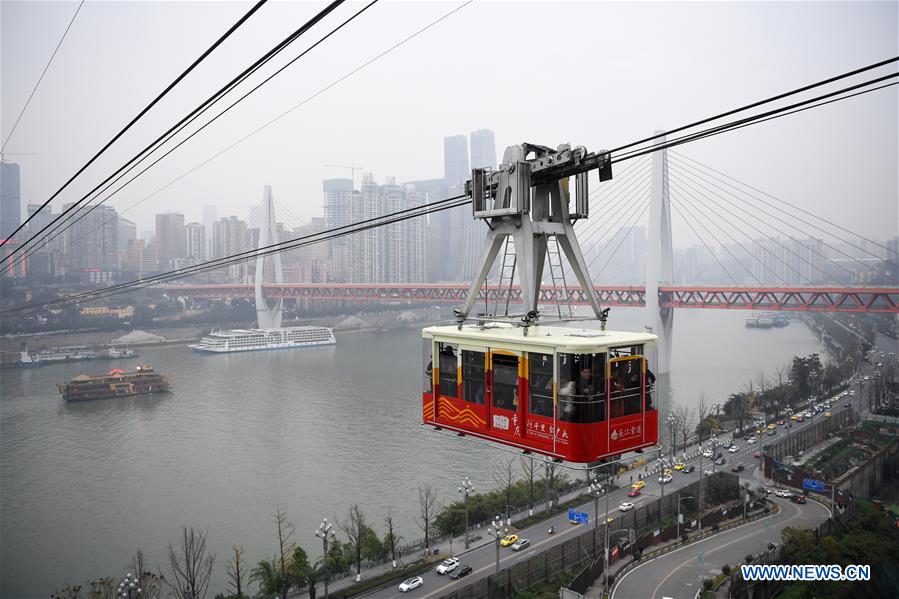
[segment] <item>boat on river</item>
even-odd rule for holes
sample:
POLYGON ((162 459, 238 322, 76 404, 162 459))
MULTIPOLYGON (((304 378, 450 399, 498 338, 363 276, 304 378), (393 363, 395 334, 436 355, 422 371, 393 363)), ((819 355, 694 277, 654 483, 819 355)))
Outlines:
POLYGON ((91 376, 82 374, 75 377, 67 383, 56 384, 65 401, 79 401, 148 394, 171 391, 171 384, 169 378, 148 365, 142 365, 130 372, 115 368, 105 375, 91 376))

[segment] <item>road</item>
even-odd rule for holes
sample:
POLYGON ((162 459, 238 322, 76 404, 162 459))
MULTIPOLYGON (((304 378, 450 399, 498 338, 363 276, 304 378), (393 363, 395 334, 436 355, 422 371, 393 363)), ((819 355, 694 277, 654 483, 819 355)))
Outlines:
POLYGON ((803 505, 793 504, 788 500, 774 498, 781 510, 773 515, 710 537, 704 540, 673 551, 643 564, 626 573, 614 590, 612 599, 653 599, 665 597, 677 599, 692 599, 701 586, 704 578, 711 578, 720 573, 724 564, 740 564, 748 553, 758 553, 766 548, 769 542, 780 543, 782 529, 789 527, 814 527, 829 517, 829 509, 813 500, 803 505))

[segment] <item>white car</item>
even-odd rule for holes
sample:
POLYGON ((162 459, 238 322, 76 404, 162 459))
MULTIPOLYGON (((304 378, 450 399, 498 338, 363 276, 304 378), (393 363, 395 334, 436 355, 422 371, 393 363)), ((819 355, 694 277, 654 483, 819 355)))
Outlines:
POLYGON ((780 489, 775 491, 775 495, 779 497, 787 498, 791 496, 793 494, 789 491, 784 489, 780 489))
POLYGON ((659 483, 661 484, 665 484, 671 482, 674 478, 670 475, 662 475, 659 479, 659 483))
POLYGON ((728 448, 729 453, 735 453, 739 451, 739 447, 735 445, 731 445, 729 449, 728 448))
POLYGON ((703 474, 706 476, 710 476, 714 474, 716 472, 712 469, 708 469, 703 472, 703 474))
POLYGON ((420 576, 416 576, 405 580, 399 585, 399 590, 402 592, 407 592, 423 585, 423 578, 420 576))
POLYGON ((446 559, 440 564, 436 568, 436 572, 441 575, 444 575, 449 573, 456 569, 459 564, 459 560, 455 557, 451 557, 446 559))
POLYGON ((624 512, 629 511, 634 509, 634 504, 630 502, 621 502, 618 507, 619 511, 624 512))
POLYGON ((753 437, 750 437, 747 441, 748 444, 753 444, 757 443, 757 439, 754 435, 753 437))
POLYGON ((519 551, 529 546, 530 546, 530 541, 525 538, 521 538, 510 547, 514 551, 519 551))
POLYGON ((704 458, 709 458, 713 457, 713 451, 710 449, 705 449, 702 454, 704 458))

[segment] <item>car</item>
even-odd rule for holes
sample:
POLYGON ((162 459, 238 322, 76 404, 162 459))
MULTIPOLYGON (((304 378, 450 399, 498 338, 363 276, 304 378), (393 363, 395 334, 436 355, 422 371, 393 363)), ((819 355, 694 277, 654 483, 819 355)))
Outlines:
POLYGON ((641 480, 635 482, 630 485, 632 489, 643 489, 646 485, 645 481, 641 480))
POLYGON ((444 575, 448 573, 453 571, 457 567, 459 563, 458 559, 454 557, 451 557, 446 559, 442 562, 436 567, 436 572, 440 575, 444 575))
POLYGON ((826 418, 830 418, 832 417, 832 413, 829 411, 828 411, 824 413, 824 417, 826 418))
POLYGON ((671 474, 663 474, 659 479, 659 483, 661 484, 665 484, 671 482, 673 478, 671 474))
POLYGON ((758 451, 758 450, 754 452, 753 455, 754 458, 760 458, 761 456, 761 451, 758 451))
POLYGON ((735 445, 731 445, 729 449, 728 448, 729 453, 736 453, 739 451, 739 447, 735 445))
POLYGON ((613 522, 614 518, 610 516, 606 518, 606 522, 609 524, 611 524, 613 522))
POLYGON ((864 382, 865 381, 869 381, 870 380, 870 376, 867 375, 863 377, 864 382))
POLYGON ((639 489, 630 489, 628 493, 627 492, 627 496, 633 498, 633 497, 637 497, 641 495, 641 490, 639 489))
POLYGON ((514 551, 519 551, 529 546, 530 546, 530 541, 525 538, 521 538, 510 547, 514 551))
POLYGON ((739 464, 731 468, 731 471, 735 473, 744 471, 745 470, 745 466, 743 464, 739 464))
POLYGON ((785 422, 785 420, 783 419, 781 419, 777 421, 777 424, 780 426, 784 426, 785 422))
POLYGON ((807 500, 805 496, 803 495, 794 495, 790 498, 793 503, 802 504, 806 504, 807 500))
POLYGON ((785 424, 785 428, 787 429, 791 429, 793 425, 793 423, 792 422, 788 422, 785 424))
POLYGON ((753 444, 757 443, 757 439, 754 435, 747 440, 748 444, 753 444))
POLYGON ((451 573, 450 576, 451 579, 457 580, 471 573, 473 568, 469 565, 465 564, 466 565, 462 565, 451 573))
POLYGON ((773 424, 769 424, 767 427, 768 430, 773 430, 776 428, 776 424, 772 423, 773 424))
POLYGON ((500 545, 504 547, 509 546, 513 544, 519 540, 519 536, 515 534, 509 534, 500 541, 500 545))
POLYGON ((685 463, 681 462, 677 462, 673 467, 673 469, 677 471, 681 471, 685 469, 686 465, 685 463))
POLYGON ((747 441, 751 438, 753 437, 752 433, 746 433, 743 438, 747 441))
POLYGON ((855 390, 851 390, 849 393, 849 396, 854 396, 855 394, 855 390))
POLYGON ((800 414, 797 418, 797 422, 801 422, 800 423, 804 421, 804 416, 800 414))
POLYGON ((703 451, 702 456, 706 458, 711 458, 713 455, 713 451, 710 449, 708 449, 703 451))
POLYGON ((716 472, 712 469, 707 469, 702 473, 706 476, 710 476, 714 474, 716 472))
POLYGON ((669 468, 665 468, 663 471, 662 475, 665 476, 672 476, 673 473, 671 469, 669 468))
POLYGON ((687 465, 682 472, 686 474, 687 474, 691 473, 695 471, 695 466, 693 465, 687 465))
POLYGON ((771 436, 775 436, 777 434, 776 431, 777 430, 769 430, 767 433, 767 435, 771 436))
POLYGON ((618 509, 619 511, 624 512, 629 511, 634 509, 634 504, 630 502, 623 502, 619 504, 618 509))
POLYGON ((779 497, 786 498, 792 497, 792 493, 790 491, 783 489, 779 489, 775 491, 775 495, 779 497))
POLYGON ((726 462, 725 458, 722 456, 718 458, 717 458, 714 463, 717 465, 724 465, 726 462))
POLYGON ((765 429, 763 428, 759 428, 755 431, 757 435, 762 435, 765 431, 765 429))
POLYGON ((420 575, 406 579, 399 586, 399 590, 402 592, 407 592, 419 587, 423 585, 423 579, 420 575))
POLYGON ((723 458, 723 452, 718 452, 715 456, 715 458, 716 460, 722 458, 723 458))
POLYGON ((790 418, 794 421, 798 421, 799 417, 800 416, 796 414, 792 414, 790 418))

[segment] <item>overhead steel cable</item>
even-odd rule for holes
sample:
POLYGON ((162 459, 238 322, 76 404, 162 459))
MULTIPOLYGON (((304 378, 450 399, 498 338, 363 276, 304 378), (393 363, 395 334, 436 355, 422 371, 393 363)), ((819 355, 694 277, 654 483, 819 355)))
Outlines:
POLYGON ((14 308, 3 312, 8 312, 54 305, 64 302, 73 303, 104 297, 110 292, 130 290, 134 288, 151 285, 162 281, 225 267, 234 263, 243 262, 301 246, 355 233, 384 225, 470 204, 471 200, 465 194, 445 199, 344 225, 320 232, 309 234, 296 239, 276 243, 198 264, 119 284, 47 302, 14 308))
MULTIPOLYGON (((867 242, 893 253, 897 252, 873 240, 864 237, 835 223, 764 191, 704 164, 683 154, 672 151, 676 158, 682 158, 735 182, 767 197, 782 203, 792 208, 817 219, 867 242)), ((737 187, 712 175, 707 175, 719 182, 745 194, 752 198, 828 235, 876 258, 881 259, 882 257, 872 253, 859 246, 799 217, 759 197, 744 191, 737 187)))
MULTIPOLYGON (((607 223, 612 213, 616 211, 620 200, 626 197, 631 193, 635 186, 647 182, 644 178, 647 160, 643 163, 637 162, 630 166, 640 166, 636 169, 629 168, 620 175, 621 179, 617 179, 618 185, 613 189, 611 185, 607 189, 601 188, 594 192, 598 194, 602 190, 604 197, 596 198, 597 204, 590 209, 593 216, 593 226, 578 227, 578 233, 580 237, 580 245, 584 246, 587 241, 595 237, 596 233, 607 223)), ((578 221, 575 226, 579 223, 585 221, 578 221)), ((592 199, 594 193, 590 193, 592 199)))
POLYGON ((258 0, 251 9, 247 12, 208 48, 186 69, 146 106, 123 128, 111 139, 81 167, 54 193, 4 240, 0 240, 0 248, 4 245, 29 223, 37 214, 43 210, 84 171, 92 164, 112 145, 123 135, 191 72, 253 15, 257 11, 269 0, 258 0))
POLYGON ((697 238, 717 263, 722 270, 731 280, 734 286, 738 286, 736 279, 724 265, 702 236, 698 233, 691 222, 681 212, 679 207, 674 202, 670 202, 671 206, 684 221, 697 238))
MULTIPOLYGON (((63 222, 55 229, 46 234, 43 239, 49 241, 50 235, 57 236, 75 224, 135 180, 209 126, 271 80, 352 21, 380 0, 373 0, 365 6, 332 30, 312 45, 241 96, 211 119, 167 151, 97 203, 93 204, 75 220, 68 223, 63 222)), ((102 190, 98 192, 97 196, 102 195, 145 160, 165 143, 182 131, 221 99, 221 97, 192 117, 164 140, 159 145, 134 163, 112 181, 102 190)), ((248 73, 242 80, 246 80, 253 73, 248 73)))
MULTIPOLYGON (((899 73, 893 73, 829 93, 789 105, 696 132, 644 148, 637 149, 620 156, 613 156, 610 162, 612 164, 701 139, 760 122, 793 114, 792 109, 806 105, 841 94, 872 85, 890 79, 899 77, 899 73)), ((840 99, 845 99, 880 89, 887 86, 881 86, 856 94, 848 95, 840 99)), ((683 130, 678 128, 673 131, 683 130)))
MULTIPOLYGON (((739 231, 746 237, 748 241, 767 253, 785 267, 791 270, 801 278, 805 278, 806 282, 811 285, 811 280, 797 269, 775 253, 759 240, 755 239, 745 231, 735 227, 739 231)), ((697 197, 691 193, 683 191, 703 209, 710 212, 722 222, 728 222, 727 218, 722 218, 721 214, 704 201, 697 197)), ((752 256, 771 271, 785 286, 790 284, 779 275, 774 269, 769 266, 758 256, 752 256)), ((768 238, 783 250, 790 251, 787 247, 776 240, 768 238)), ((748 225, 748 223, 732 212, 725 209, 726 212, 735 218, 748 225)), ((676 188, 684 189, 679 181, 672 179, 671 182, 676 188)), ((756 229, 760 234, 765 235, 760 230, 756 229)), ((713 204, 719 208, 721 207, 717 204, 713 204)), ((695 192, 695 187, 690 189, 695 192)))
MULTIPOLYGON (((147 200, 165 190, 177 182, 204 166, 248 139, 314 99, 351 76, 429 29, 471 3, 474 0, 468 0, 432 21, 427 25, 419 29, 349 72, 345 74, 275 117, 258 127, 224 148, 170 181, 165 185, 129 206, 118 214, 123 214, 147 200)), ((95 230, 104 225, 99 225, 95 230)), ((109 220, 102 224, 108 224, 109 220)))
MULTIPOLYGON (((715 240, 719 247, 727 253, 734 261, 738 265, 746 271, 749 275, 760 287, 764 285, 747 266, 733 254, 727 246, 723 244, 713 232, 685 206, 682 206, 684 212, 688 214, 690 218, 715 240)), ((670 196, 672 207, 681 200, 675 194, 670 196)), ((683 216, 680 210, 677 211, 683 216)))
MULTIPOLYGON (((621 212, 616 220, 606 231, 603 235, 603 237, 611 232, 611 236, 607 239, 601 239, 597 241, 597 245, 600 243, 605 243, 606 247, 615 240, 615 237, 619 235, 624 229, 623 225, 630 221, 639 208, 644 204, 648 205, 649 196, 641 197, 627 206, 625 210, 621 212)), ((601 254, 597 251, 586 267, 588 272, 592 266, 601 254)), ((628 233, 623 233, 621 238, 626 238, 628 233)))
MULTIPOLYGON (((688 173, 677 173, 677 176, 682 176, 711 193, 716 193, 705 185, 709 185, 722 192, 775 220, 780 219, 776 215, 752 204, 747 200, 722 187, 718 186, 704 178, 704 173, 686 162, 680 160, 676 156, 672 156, 674 163, 688 168, 698 179, 693 179, 688 173)), ((727 200, 723 195, 718 195, 719 199, 732 206, 740 208, 744 213, 752 215, 757 220, 766 224, 780 234, 784 235, 795 243, 801 246, 849 274, 853 275, 852 271, 810 246, 795 238, 769 222, 756 215, 750 210, 727 200)), ((838 252, 855 261, 865 268, 869 268, 869 266, 822 240, 822 244, 830 250, 838 252)), ((800 229, 800 232, 812 238, 809 233, 800 229)), ((832 275, 826 273, 836 282, 840 282, 832 275)))
POLYGON ((50 57, 42 72, 29 95, 24 105, 5 140, 0 148, 1 155, 15 131, 22 117, 26 111, 40 84, 53 61, 82 7, 85 0, 81 0, 50 57))
POLYGON ((851 71, 768 98, 697 121, 677 128, 658 135, 651 136, 638 141, 629 143, 610 150, 613 153, 657 139, 664 135, 668 135, 699 126, 747 110, 819 87, 899 61, 899 57, 894 57, 851 71))
MULTIPOLYGON (((627 234, 621 236, 621 238, 615 248, 609 256, 606 261, 597 273, 596 278, 600 278, 605 269, 610 263, 627 238, 627 234)), ((629 224, 628 228, 633 228, 640 220, 649 207, 650 202, 647 201, 642 209, 633 221, 629 224)))

